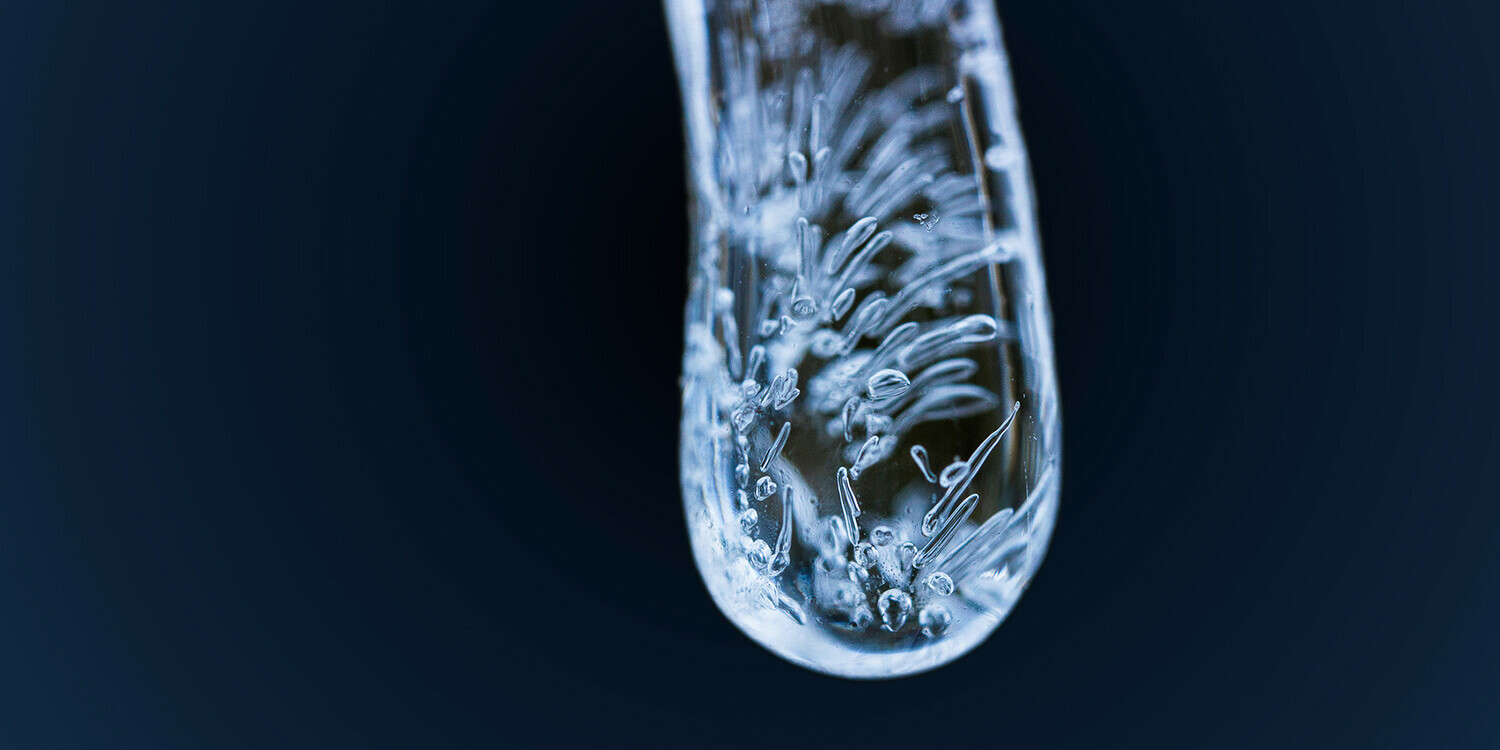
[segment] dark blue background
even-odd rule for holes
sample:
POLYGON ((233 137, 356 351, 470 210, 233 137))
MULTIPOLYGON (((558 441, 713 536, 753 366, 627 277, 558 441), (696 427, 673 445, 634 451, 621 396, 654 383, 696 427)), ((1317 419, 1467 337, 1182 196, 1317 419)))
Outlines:
POLYGON ((654 2, 404 2, 104 3, 10 1, 0 13, 0 745, 7 747, 919 747, 1493 747, 1500 743, 1500 441, 1497 437, 1496 173, 1500 166, 1500 15, 1490 1, 1001 2, 1039 194, 1067 435, 1063 507, 1049 558, 1011 619, 975 653, 937 672, 889 683, 845 683, 788 666, 744 638, 716 612, 691 565, 680 509, 675 448, 686 217, 679 107, 662 12, 654 2))

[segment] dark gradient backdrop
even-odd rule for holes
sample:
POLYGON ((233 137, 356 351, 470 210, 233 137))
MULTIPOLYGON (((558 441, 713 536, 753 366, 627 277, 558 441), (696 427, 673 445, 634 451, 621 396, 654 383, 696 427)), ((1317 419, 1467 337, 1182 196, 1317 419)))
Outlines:
POLYGON ((680 509, 675 450, 686 212, 678 102, 662 13, 654 2, 397 2, 109 3, 8 1, 0 11, 0 747, 373 747, 1476 748, 1500 746, 1500 444, 1497 440, 1496 168, 1500 166, 1500 15, 1492 2, 1233 0, 1001 2, 1039 194, 1064 400, 1066 482, 1052 554, 1010 620, 977 652, 935 673, 889 683, 840 682, 789 666, 742 637, 715 610, 693 570, 680 509))

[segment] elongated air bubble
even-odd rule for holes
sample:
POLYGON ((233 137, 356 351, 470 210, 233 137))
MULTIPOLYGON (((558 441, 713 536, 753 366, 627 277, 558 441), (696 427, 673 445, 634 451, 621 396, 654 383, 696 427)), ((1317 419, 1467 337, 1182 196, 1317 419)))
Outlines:
POLYGON ((791 422, 784 422, 779 430, 775 439, 762 461, 759 469, 764 472, 768 471, 770 466, 779 456, 789 438, 790 434, 791 422))
POLYGON ((923 518, 922 531, 923 535, 931 535, 940 524, 944 523, 953 501, 968 488, 983 467, 985 462, 998 445, 1001 437, 1008 431, 1020 407, 1017 402, 1004 423, 982 441, 968 460, 963 462, 953 482, 948 486, 944 495, 923 518))

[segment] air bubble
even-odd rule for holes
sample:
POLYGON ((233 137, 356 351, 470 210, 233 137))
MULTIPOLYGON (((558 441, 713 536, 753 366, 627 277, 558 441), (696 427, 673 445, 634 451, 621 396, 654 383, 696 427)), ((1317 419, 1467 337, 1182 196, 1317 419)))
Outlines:
POLYGON ((911 610, 912 603, 909 595, 898 589, 888 589, 879 596, 878 605, 883 625, 886 629, 893 632, 898 631, 905 625, 911 610))
POLYGON ((764 539, 757 539, 749 545, 747 552, 747 557, 754 568, 760 571, 764 572, 768 570, 772 556, 772 551, 769 544, 764 539))
POLYGON ((748 508, 739 514, 738 521, 741 529, 744 534, 751 536, 755 534, 759 519, 757 511, 753 508, 748 508))
POLYGON ((769 476, 761 476, 757 481, 755 487, 755 496, 757 500, 764 500, 777 492, 778 486, 776 482, 769 476))
POLYGON ((941 572, 935 572, 927 577, 924 581, 924 586, 927 592, 933 596, 944 597, 951 595, 955 591, 955 586, 952 579, 948 574, 941 572))
POLYGON ((938 483, 940 487, 946 488, 950 487, 957 482, 968 468, 968 464, 962 461, 955 461, 944 468, 938 479, 938 483))
POLYGON ((909 541, 900 544, 897 549, 898 558, 904 568, 909 568, 913 567, 915 559, 919 553, 919 548, 913 543, 909 541))
POLYGON ((904 372, 893 369, 884 369, 869 377, 866 384, 867 391, 871 399, 877 401, 894 398, 904 393, 910 388, 911 382, 904 372))
POLYGON ((946 633, 952 623, 952 616, 947 607, 941 604, 930 604, 920 609, 918 617, 918 624, 923 634, 931 638, 939 637, 946 633))
POLYGON ((869 578, 868 568, 854 561, 847 562, 846 571, 849 580, 857 584, 863 585, 869 578))

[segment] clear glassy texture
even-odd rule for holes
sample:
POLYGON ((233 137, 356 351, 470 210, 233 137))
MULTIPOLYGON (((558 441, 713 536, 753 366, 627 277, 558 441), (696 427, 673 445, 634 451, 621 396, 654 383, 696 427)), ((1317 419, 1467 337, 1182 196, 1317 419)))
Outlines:
POLYGON ((681 471, 687 520, 697 565, 716 603, 734 624, 771 651, 811 669, 853 678, 887 678, 934 668, 964 654, 988 636, 1016 603, 1044 556, 1056 514, 1061 443, 1048 310, 1027 166, 995 10, 989 0, 666 0, 687 119, 693 226, 684 360, 681 471))

